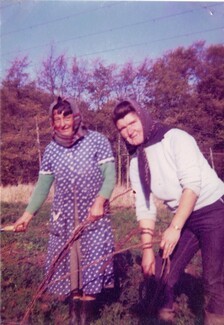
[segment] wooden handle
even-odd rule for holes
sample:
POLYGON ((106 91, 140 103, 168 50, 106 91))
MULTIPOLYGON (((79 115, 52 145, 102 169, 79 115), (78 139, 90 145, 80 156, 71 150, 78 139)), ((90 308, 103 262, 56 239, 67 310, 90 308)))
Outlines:
POLYGON ((6 226, 2 228, 1 227, 1 231, 14 231, 14 226, 13 225, 10 225, 6 226))

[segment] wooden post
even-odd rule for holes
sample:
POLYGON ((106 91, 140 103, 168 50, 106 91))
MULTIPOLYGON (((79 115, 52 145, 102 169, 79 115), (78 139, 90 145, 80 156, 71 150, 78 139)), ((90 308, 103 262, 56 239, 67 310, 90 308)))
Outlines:
POLYGON ((38 153, 39 165, 39 169, 41 165, 41 156, 40 143, 39 128, 38 123, 37 116, 35 117, 36 127, 36 135, 37 147, 38 153))
POLYGON ((121 175, 122 171, 121 162, 121 137, 119 133, 118 136, 118 151, 117 149, 118 155, 117 153, 118 157, 117 155, 118 159, 118 185, 120 186, 122 181, 122 177, 121 175))
POLYGON ((130 185, 129 184, 129 172, 130 158, 129 154, 127 153, 126 168, 126 188, 128 189, 130 185))
POLYGON ((215 167, 214 162, 212 149, 210 147, 210 156, 212 168, 215 170, 215 167))

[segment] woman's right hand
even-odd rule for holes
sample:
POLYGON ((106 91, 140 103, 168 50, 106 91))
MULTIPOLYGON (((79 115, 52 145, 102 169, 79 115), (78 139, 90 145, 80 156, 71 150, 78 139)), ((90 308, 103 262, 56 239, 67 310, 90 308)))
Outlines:
POLYGON ((31 220, 33 216, 33 215, 26 211, 25 211, 21 217, 13 224, 14 228, 14 231, 17 232, 24 232, 26 231, 30 221, 31 221, 31 220))
POLYGON ((143 273, 145 276, 150 275, 155 275, 155 258, 154 253, 152 248, 146 248, 148 249, 143 249, 142 266, 143 273))

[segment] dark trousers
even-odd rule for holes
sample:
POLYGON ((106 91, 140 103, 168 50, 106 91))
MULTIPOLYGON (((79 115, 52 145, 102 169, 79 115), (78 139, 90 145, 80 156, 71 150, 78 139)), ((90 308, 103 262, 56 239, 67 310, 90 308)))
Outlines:
MULTIPOLYGON (((204 290, 208 298, 208 302, 206 308, 208 312, 220 315, 224 315, 224 203, 219 199, 218 201, 210 205, 192 213, 184 227, 179 241, 171 257, 170 271, 164 287, 164 294, 163 307, 172 308, 174 300, 174 288, 187 265, 198 250, 201 249, 203 273, 204 290)), ((157 277, 160 273, 161 258, 157 257, 157 264, 156 271, 157 277)))

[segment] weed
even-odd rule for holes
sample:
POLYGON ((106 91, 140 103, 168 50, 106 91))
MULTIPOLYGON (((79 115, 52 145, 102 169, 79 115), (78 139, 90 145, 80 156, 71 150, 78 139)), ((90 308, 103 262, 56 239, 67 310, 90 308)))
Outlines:
MULTIPOLYGON (((48 233, 48 219, 50 211, 49 203, 47 202, 32 220, 27 232, 22 234, 8 233, 2 233, 2 302, 1 307, 2 323, 19 322, 23 317, 27 307, 30 301, 33 297, 44 276, 44 263, 47 249, 48 233)), ((116 288, 113 290, 105 292, 99 297, 101 305, 100 317, 91 324, 96 325, 111 325, 115 324, 124 325, 148 325, 159 324, 157 320, 147 314, 148 300, 147 302, 148 293, 143 294, 142 288, 144 283, 140 265, 141 261, 141 249, 127 249, 126 251, 115 256, 116 288)), ((182 282, 182 289, 188 287, 188 292, 180 289, 177 293, 179 297, 178 303, 179 307, 176 319, 176 325, 195 324, 200 325, 202 317, 203 295, 200 279, 201 269, 200 254, 198 254, 187 269, 188 273, 184 276, 191 282, 182 282), (193 296, 196 291, 198 296, 193 300, 188 298, 193 296), (192 281, 194 278, 194 285, 189 285, 192 281)), ((45 303, 40 298, 35 305, 30 316, 30 324, 40 325, 45 324, 68 324, 68 304, 50 297, 45 303)), ((112 210, 112 225, 114 232, 115 242, 118 243, 124 240, 124 235, 128 234, 133 228, 137 227, 134 210, 131 208, 117 208, 113 205, 112 210)), ((25 207, 24 203, 2 203, 2 224, 6 224, 14 222, 23 211, 25 207)), ((140 236, 133 236, 124 246, 128 248, 139 242, 140 236)), ((159 220, 157 227, 158 231, 167 227, 165 223, 159 220)), ((168 221, 170 215, 161 208, 161 215, 164 215, 163 220, 168 221)))

